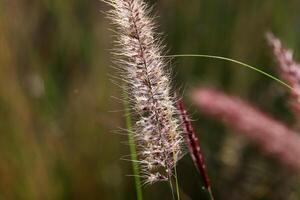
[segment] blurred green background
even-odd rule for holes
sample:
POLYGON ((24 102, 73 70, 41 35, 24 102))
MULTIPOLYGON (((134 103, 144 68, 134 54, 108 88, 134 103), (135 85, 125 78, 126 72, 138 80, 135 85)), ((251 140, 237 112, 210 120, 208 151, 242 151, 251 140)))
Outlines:
MULTIPOLYGON (((0 199, 22 199, 26 200, 43 199, 87 199, 116 200, 135 199, 134 183, 131 174, 131 164, 120 159, 129 154, 126 136, 114 133, 120 127, 124 127, 124 115, 122 105, 119 100, 110 96, 121 98, 121 90, 108 79, 116 73, 110 66, 112 42, 109 22, 101 11, 109 9, 103 2, 96 0, 0 0, 0 199)), ((265 32, 271 30, 300 56, 300 0, 191 0, 187 1, 173 0, 160 1, 148 1, 149 5, 153 5, 160 31, 164 33, 166 43, 171 54, 196 53, 219 55, 237 59, 258 67, 275 75, 274 61, 264 39, 265 32)), ((282 199, 295 200, 300 199, 300 179, 277 163, 276 159, 262 152, 246 138, 236 134, 231 134, 232 130, 201 114, 190 103, 187 94, 185 99, 192 114, 200 137, 216 199, 245 200, 255 199, 278 200, 282 199)), ((174 88, 183 88, 186 92, 198 85, 215 87, 249 100, 259 108, 282 120, 288 125, 292 125, 294 119, 287 107, 285 90, 277 83, 257 73, 226 62, 204 59, 181 58, 172 60, 172 68, 174 75, 174 88)), ((188 155, 179 162, 178 170, 182 199, 207 199, 202 182, 188 155)), ((171 199, 170 191, 166 183, 143 187, 145 199, 171 199)))

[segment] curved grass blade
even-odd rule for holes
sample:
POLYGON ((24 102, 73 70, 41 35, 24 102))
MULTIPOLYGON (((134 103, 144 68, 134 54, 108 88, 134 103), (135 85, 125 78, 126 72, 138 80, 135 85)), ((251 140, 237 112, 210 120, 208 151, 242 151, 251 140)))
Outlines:
POLYGON ((254 67, 252 66, 237 60, 225 57, 212 55, 200 54, 178 54, 176 55, 172 55, 162 56, 165 57, 169 58, 178 57, 196 57, 211 58, 216 59, 223 60, 238 64, 242 66, 246 67, 266 76, 270 78, 275 81, 291 90, 293 90, 293 87, 288 84, 287 83, 264 71, 256 67, 254 67))

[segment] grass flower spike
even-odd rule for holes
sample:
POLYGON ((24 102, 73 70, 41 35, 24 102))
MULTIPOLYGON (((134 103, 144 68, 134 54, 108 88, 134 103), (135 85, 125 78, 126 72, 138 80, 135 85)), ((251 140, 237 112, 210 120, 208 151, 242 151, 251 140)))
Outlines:
POLYGON ((298 159, 300 155, 300 138, 298 133, 292 130, 291 130, 279 121, 273 119, 264 113, 256 109, 247 103, 238 98, 229 96, 219 91, 205 88, 199 88, 193 92, 192 99, 193 101, 201 110, 203 112, 216 117, 224 121, 228 125, 242 133, 251 139, 257 144, 266 152, 272 154, 284 165, 294 170, 299 171, 300 169, 300 160, 298 159))
POLYGON ((181 148, 182 138, 177 117, 173 97, 171 97, 169 77, 165 71, 166 63, 162 57, 162 47, 159 40, 154 32, 154 24, 145 3, 141 0, 107 0, 106 3, 113 6, 108 15, 116 27, 117 38, 115 52, 118 68, 121 72, 121 78, 127 83, 126 90, 129 95, 130 104, 134 113, 135 120, 134 134, 135 142, 137 146, 139 163, 141 167, 141 174, 145 179, 145 183, 153 183, 159 181, 168 181, 172 175, 172 170, 182 153, 181 148))
POLYGON ((293 51, 284 47, 279 39, 275 37, 272 33, 267 33, 266 37, 270 46, 271 46, 274 56, 278 64, 279 73, 283 79, 285 79, 292 87, 291 93, 290 104, 291 106, 298 118, 300 118, 300 65, 294 60, 293 55, 293 51))
POLYGON ((189 150, 191 156, 196 167, 200 173, 203 179, 205 186, 205 187, 208 191, 211 199, 214 199, 212 193, 210 180, 207 172, 203 154, 201 150, 198 137, 197 138, 196 132, 194 128, 186 110, 182 99, 178 99, 176 103, 179 114, 183 128, 183 131, 185 136, 185 140, 189 150))

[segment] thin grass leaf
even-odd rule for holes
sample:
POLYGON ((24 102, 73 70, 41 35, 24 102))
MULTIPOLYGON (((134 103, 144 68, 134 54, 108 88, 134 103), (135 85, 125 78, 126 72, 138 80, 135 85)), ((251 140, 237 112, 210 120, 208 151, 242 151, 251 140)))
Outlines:
POLYGON ((196 57, 211 58, 216 59, 223 60, 238 64, 242 66, 246 67, 266 76, 277 82, 291 90, 294 90, 292 86, 276 77, 258 68, 245 63, 237 60, 225 57, 212 55, 200 54, 175 54, 177 55, 172 55, 162 56, 167 58, 184 57, 196 57))

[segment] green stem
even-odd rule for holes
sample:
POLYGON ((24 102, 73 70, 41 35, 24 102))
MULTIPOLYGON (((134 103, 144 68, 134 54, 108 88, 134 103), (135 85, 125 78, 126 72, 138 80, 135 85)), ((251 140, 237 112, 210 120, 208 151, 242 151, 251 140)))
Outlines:
POLYGON ((282 85, 292 90, 293 90, 292 86, 291 86, 283 81, 279 79, 272 75, 268 74, 268 73, 261 70, 260 69, 247 64, 240 61, 239 61, 232 59, 220 56, 209 55, 201 54, 179 54, 177 55, 172 55, 162 56, 165 57, 199 57, 210 58, 222 60, 229 61, 243 66, 249 68, 262 74, 276 81, 282 85))
POLYGON ((172 196, 172 199, 175 200, 177 200, 175 198, 173 186, 172 180, 172 176, 170 177, 169 178, 169 183, 172 196))
POLYGON ((210 186, 207 190, 208 190, 208 192, 210 200, 214 200, 214 199, 211 188, 210 186))
MULTIPOLYGON (((179 184, 177 172, 177 165, 176 167, 177 160, 175 154, 175 149, 173 149, 173 159, 175 164, 174 167, 174 172, 175 184, 176 188, 177 200, 180 200, 180 197, 179 184)), ((171 178, 170 176, 170 182, 171 180, 172 176, 171 178)))
POLYGON ((180 200, 179 184, 178 181, 177 171, 177 167, 175 166, 174 168, 175 182, 176 187, 177 199, 180 200))
POLYGON ((133 135, 132 132, 132 123, 131 118, 128 101, 128 97, 126 93, 125 94, 125 99, 124 103, 126 119, 126 124, 128 132, 128 141, 130 150, 131 160, 133 161, 132 164, 133 171, 135 182, 136 192, 137 200, 141 200, 143 199, 142 194, 141 183, 139 173, 139 167, 137 162, 134 161, 137 161, 137 157, 136 148, 133 135))

